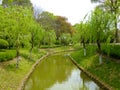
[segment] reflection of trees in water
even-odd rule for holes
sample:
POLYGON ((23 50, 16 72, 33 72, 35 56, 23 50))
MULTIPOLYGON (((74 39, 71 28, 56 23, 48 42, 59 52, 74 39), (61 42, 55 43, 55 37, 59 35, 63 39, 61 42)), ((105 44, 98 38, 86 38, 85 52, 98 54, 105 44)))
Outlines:
POLYGON ((26 87, 29 87, 28 90, 35 90, 39 89, 40 90, 45 90, 43 89, 48 88, 58 82, 58 83, 62 83, 63 81, 67 80, 67 79, 71 74, 71 72, 74 67, 72 63, 71 64, 70 60, 67 60, 68 58, 64 56, 58 55, 54 55, 56 56, 51 56, 49 57, 45 60, 40 63, 34 72, 31 76, 27 83, 29 85, 26 87))
MULTIPOLYGON (((89 86, 90 88, 90 86, 86 84, 88 83, 92 83, 94 81, 92 79, 87 76, 83 71, 82 73, 81 71, 80 76, 82 79, 82 86, 78 89, 81 90, 90 90, 89 86)), ((100 90, 98 86, 94 86, 94 88, 92 89, 96 90, 100 90)))
POLYGON ((91 81, 91 80, 85 73, 81 72, 80 75, 80 76, 82 79, 82 87, 79 88, 79 90, 89 90, 89 88, 84 84, 87 82, 91 81))
POLYGON ((83 72, 82 73, 81 71, 80 76, 85 82, 90 82, 92 80, 83 72))

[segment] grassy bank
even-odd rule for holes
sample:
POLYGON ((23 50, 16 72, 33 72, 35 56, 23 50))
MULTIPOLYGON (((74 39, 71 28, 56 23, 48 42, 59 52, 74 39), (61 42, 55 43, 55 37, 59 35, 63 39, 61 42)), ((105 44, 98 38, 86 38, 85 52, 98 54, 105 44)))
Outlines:
POLYGON ((120 85, 119 87, 120 83, 120 72, 119 74, 120 70, 120 63, 117 63, 117 62, 104 57, 103 60, 103 64, 101 65, 99 65, 99 58, 97 53, 96 55, 96 48, 93 46, 89 47, 87 49, 87 56, 84 56, 83 54, 83 50, 82 48, 78 51, 73 52, 71 55, 77 62, 78 64, 91 73, 96 76, 102 81, 106 83, 110 86, 114 88, 116 90, 120 90, 120 85))
POLYGON ((28 50, 24 49, 21 49, 20 52, 21 57, 20 58, 20 65, 18 69, 15 68, 16 64, 16 59, 8 61, 9 62, 4 62, 0 63, 0 90, 17 90, 17 89, 19 86, 21 82, 25 76, 30 70, 32 66, 36 61, 37 60, 47 52, 43 51, 43 50, 38 53, 37 50, 34 50, 33 52, 30 61, 28 58, 29 53, 28 50))
POLYGON ((0 49, 0 62, 2 62, 10 60, 16 57, 16 50, 12 50, 0 49))
POLYGON ((34 49, 32 55, 30 59, 29 59, 28 55, 29 57, 29 50, 25 49, 21 49, 20 52, 20 62, 19 62, 20 64, 18 70, 16 67, 16 59, 5 62, 1 62, 0 65, 0 90, 17 90, 17 89, 21 83, 23 79, 24 79, 26 75, 30 70, 32 66, 36 61, 37 60, 41 57, 47 53, 45 52, 60 52, 66 50, 72 49, 72 47, 70 46, 66 46, 68 47, 62 46, 64 47, 49 48, 45 49, 47 48, 40 49, 40 51, 37 50, 39 49, 34 49))

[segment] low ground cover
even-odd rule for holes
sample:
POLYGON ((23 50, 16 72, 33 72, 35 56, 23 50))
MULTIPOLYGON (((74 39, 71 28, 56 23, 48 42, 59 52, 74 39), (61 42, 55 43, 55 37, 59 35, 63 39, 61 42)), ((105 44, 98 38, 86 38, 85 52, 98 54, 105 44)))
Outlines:
POLYGON ((119 80, 120 76, 120 72, 119 74, 120 70, 120 63, 118 63, 115 61, 109 59, 105 57, 103 57, 103 62, 100 66, 99 61, 99 57, 97 53, 96 52, 97 47, 96 49, 95 46, 89 46, 91 47, 87 47, 87 56, 84 56, 83 52, 84 52, 82 48, 78 51, 73 52, 71 55, 76 61, 78 64, 91 73, 96 76, 102 81, 106 83, 114 88, 116 89, 114 90, 119 90, 120 88, 120 78, 119 80))
POLYGON ((19 64, 19 68, 16 68, 16 59, 5 62, 1 62, 0 65, 0 90, 17 90, 17 89, 22 81, 26 75, 30 70, 32 66, 41 56, 45 55, 46 52, 42 50, 38 53, 36 50, 34 50, 31 57, 33 59, 29 59, 27 58, 29 54, 29 51, 26 49, 21 49, 20 52, 20 56, 21 54, 19 64))
POLYGON ((7 61, 12 59, 16 57, 16 51, 14 50, 10 50, 0 49, 0 62, 7 61))

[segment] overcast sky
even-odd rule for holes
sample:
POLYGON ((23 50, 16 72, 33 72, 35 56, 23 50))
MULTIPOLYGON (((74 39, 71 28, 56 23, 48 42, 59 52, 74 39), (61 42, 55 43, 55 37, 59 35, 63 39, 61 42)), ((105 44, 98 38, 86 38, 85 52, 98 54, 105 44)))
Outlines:
POLYGON ((0 0, 0 4, 2 4, 2 0, 0 0))
POLYGON ((67 17, 69 22, 72 24, 79 23, 87 13, 88 13, 96 6, 95 4, 91 4, 90 0, 31 0, 32 3, 37 6, 42 8, 43 10, 48 11, 54 14, 54 15, 58 15, 67 17))

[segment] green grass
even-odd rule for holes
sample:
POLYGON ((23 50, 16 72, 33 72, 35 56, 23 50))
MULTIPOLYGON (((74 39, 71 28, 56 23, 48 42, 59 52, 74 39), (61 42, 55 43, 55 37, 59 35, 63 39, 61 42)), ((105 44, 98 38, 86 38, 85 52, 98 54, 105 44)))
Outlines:
POLYGON ((58 52, 65 51, 73 49, 73 47, 71 46, 60 46, 62 47, 50 48, 44 48, 45 50, 52 53, 53 52, 58 52))
POLYGON ((104 64, 100 65, 99 64, 98 54, 94 53, 96 52, 96 48, 95 46, 91 47, 93 46, 87 48, 87 56, 84 56, 83 53, 83 49, 81 49, 78 51, 73 52, 71 55, 77 62, 78 64, 91 73, 96 76, 102 81, 106 83, 114 88, 116 89, 114 90, 120 90, 120 72, 119 74, 120 70, 120 63, 115 62, 117 61, 110 60, 107 58, 103 58, 103 63, 104 64))
POLYGON ((16 57, 16 51, 14 50, 7 50, 3 49, 1 50, 0 51, 0 62, 7 61, 12 59, 16 57))
POLYGON ((32 56, 32 60, 29 60, 27 57, 28 54, 29 56, 29 53, 27 49, 21 49, 20 51, 20 55, 24 57, 21 57, 20 64, 18 70, 16 67, 16 60, 12 60, 8 62, 6 62, 0 63, 0 90, 17 90, 17 89, 27 73, 29 72, 32 66, 36 61, 37 60, 46 53, 46 52, 42 50, 41 52, 37 53, 37 51, 35 50, 33 51, 32 56))
MULTIPOLYGON (((0 90, 17 90, 17 89, 21 83, 22 81, 25 77, 25 76, 30 70, 32 66, 36 61, 37 60, 42 56, 46 54, 47 49, 40 49, 40 53, 38 50, 39 49, 34 48, 36 49, 33 49, 33 51, 32 55, 30 59, 28 58, 29 54, 29 50, 27 49, 20 49, 20 53, 21 59, 19 63, 20 63, 18 70, 16 67, 16 60, 12 60, 7 62, 1 62, 0 65, 0 90)), ((51 50, 49 51, 56 52, 56 51, 59 52, 64 50, 68 50, 72 47, 68 46, 66 47, 62 46, 64 47, 50 48, 51 50)))
POLYGON ((107 55, 107 54, 111 57, 118 59, 120 59, 120 45, 103 45, 102 48, 102 52, 107 55))

